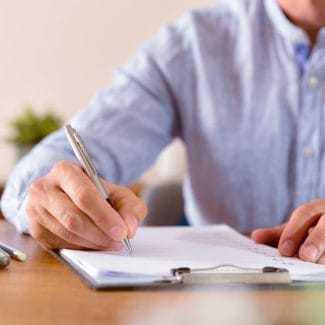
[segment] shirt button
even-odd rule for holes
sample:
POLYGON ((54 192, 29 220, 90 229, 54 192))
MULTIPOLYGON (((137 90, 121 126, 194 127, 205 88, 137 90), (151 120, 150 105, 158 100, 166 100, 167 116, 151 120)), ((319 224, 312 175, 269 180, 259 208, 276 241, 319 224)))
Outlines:
POLYGON ((311 77, 307 80, 308 85, 312 88, 314 88, 318 86, 319 82, 318 78, 313 76, 311 77))
POLYGON ((303 156, 306 158, 311 157, 313 154, 314 153, 312 148, 308 147, 305 147, 303 150, 303 156))
POLYGON ((305 36, 302 32, 298 32, 293 35, 293 40, 297 42, 301 42, 305 40, 305 36))

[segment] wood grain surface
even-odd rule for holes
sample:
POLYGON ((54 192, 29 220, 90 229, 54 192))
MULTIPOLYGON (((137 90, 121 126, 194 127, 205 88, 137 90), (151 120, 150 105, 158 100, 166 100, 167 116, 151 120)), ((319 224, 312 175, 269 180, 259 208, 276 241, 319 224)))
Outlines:
POLYGON ((0 240, 16 247, 24 251, 29 255, 26 262, 11 261, 10 266, 0 271, 0 324, 146 324, 325 324, 325 319, 323 306, 325 302, 325 291, 323 285, 284 287, 265 287, 230 285, 223 286, 185 287, 158 289, 147 289, 117 290, 101 292, 92 291, 70 270, 56 260, 30 237, 16 232, 13 227, 3 220, 0 220, 0 240))

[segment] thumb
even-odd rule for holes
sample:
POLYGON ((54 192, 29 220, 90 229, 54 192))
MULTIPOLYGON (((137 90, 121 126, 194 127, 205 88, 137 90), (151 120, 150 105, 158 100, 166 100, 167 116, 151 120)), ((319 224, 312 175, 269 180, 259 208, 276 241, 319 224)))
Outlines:
POLYGON ((278 246, 278 243, 282 233, 286 225, 286 223, 270 228, 262 228, 254 230, 251 235, 251 239, 258 243, 270 245, 276 247, 278 246))

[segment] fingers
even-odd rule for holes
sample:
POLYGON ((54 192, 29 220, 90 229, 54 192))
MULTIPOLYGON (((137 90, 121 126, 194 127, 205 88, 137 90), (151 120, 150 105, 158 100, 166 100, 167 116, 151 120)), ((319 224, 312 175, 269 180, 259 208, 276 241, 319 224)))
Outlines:
POLYGON ((64 228, 62 234, 59 228, 54 228, 48 229, 48 225, 44 226, 39 223, 33 223, 30 228, 32 236, 39 242, 41 246, 47 249, 58 249, 63 247, 69 249, 85 249, 106 250, 108 249, 113 250, 117 250, 121 249, 122 245, 120 242, 115 242, 108 248, 95 245, 84 240, 80 240, 76 237, 74 241, 73 234, 67 236, 64 228), (55 230, 58 230, 57 234, 55 230), (64 238, 61 236, 66 236, 64 238))
POLYGON ((106 182, 104 182, 105 187, 110 194, 110 197, 113 204, 114 208, 119 214, 122 218, 127 224, 128 228, 128 238, 133 238, 140 223, 143 220, 147 213, 147 208, 143 201, 138 198, 132 191, 125 187, 109 184, 106 182))
POLYGON ((58 184, 62 191, 66 193, 74 204, 97 225, 98 228, 100 229, 111 238, 116 241, 120 241, 127 237, 128 229, 126 224, 119 214, 109 205, 103 196, 89 178, 78 165, 71 165, 71 163, 63 161, 57 164, 49 176, 53 176, 58 180, 58 184))
POLYGON ((64 227, 59 223, 47 212, 43 211, 41 216, 38 217, 38 222, 33 224, 31 231, 32 236, 44 247, 50 249, 54 249, 64 247, 64 248, 81 249, 94 249, 99 250, 112 249, 112 244, 110 248, 108 244, 106 247, 100 246, 88 241, 83 238, 76 235, 64 227))
MULTIPOLYGON (((82 232, 83 227, 80 226, 79 216, 74 217, 72 214, 69 214, 69 221, 64 215, 59 214, 55 217, 47 211, 40 207, 36 208, 29 206, 27 208, 29 216, 29 222, 32 236, 44 246, 52 249, 62 247, 68 248, 75 247, 101 250, 114 249, 118 249, 122 247, 120 242, 116 242, 107 237, 104 233, 100 233, 101 230, 95 229, 94 234, 98 233, 99 237, 98 239, 90 235, 92 231, 82 232), (53 235, 48 236, 48 231, 53 235), (45 233, 44 229, 48 229, 45 233), (90 237, 90 240, 86 239, 90 237)), ((85 224, 87 224, 86 220, 85 224)))
POLYGON ((323 264, 324 266, 325 262, 325 254, 324 254, 318 259, 317 263, 319 264, 323 264))
POLYGON ((296 256, 308 262, 315 262, 325 264, 325 200, 315 200, 301 206, 295 210, 287 223, 273 228, 265 229, 258 229, 253 232, 251 236, 254 242, 268 244, 274 246, 278 245, 279 252, 284 256, 296 256))
POLYGON ((56 249, 64 247, 64 248, 71 249, 83 249, 84 247, 70 243, 61 238, 58 237, 50 231, 45 227, 44 227, 40 224, 36 223, 32 223, 31 225, 30 223, 30 230, 31 234, 38 242, 43 248, 48 249, 56 249))
POLYGON ((281 236, 279 243, 279 250, 282 255, 287 256, 294 256, 296 253, 303 260, 311 262, 317 262, 322 256, 325 251, 325 200, 314 200, 307 204, 301 206, 294 211, 281 236))
POLYGON ((63 238, 68 238, 63 235, 60 236, 64 228, 69 233, 74 235, 88 243, 85 247, 92 248, 96 248, 94 246, 101 246, 102 249, 111 247, 113 240, 109 237, 94 224, 91 219, 76 207, 69 199, 66 194, 61 191, 53 191, 53 193, 47 202, 47 209, 46 214, 51 215, 51 218, 47 218, 46 224, 51 225, 55 223, 58 229, 60 225, 61 230, 59 233, 55 232, 53 228, 54 233, 63 238), (89 246, 89 242, 94 245, 91 247, 89 246))
POLYGON ((299 257, 307 261, 314 262, 318 262, 320 258, 321 258, 325 251, 325 217, 323 214, 319 219, 317 225, 309 233, 306 239, 302 245, 299 250, 299 257))
POLYGON ((26 211, 33 236, 45 246, 53 248, 58 245, 66 245, 61 247, 79 247, 94 249, 116 249, 121 248, 121 240, 127 237, 132 238, 135 234, 137 227, 146 214, 146 205, 126 187, 118 186, 103 182, 113 203, 113 207, 108 203, 80 166, 70 162, 58 162, 49 174, 33 182, 30 188, 26 207, 26 211), (47 240, 48 231, 52 234, 47 240))
POLYGON ((266 244, 275 247, 277 247, 281 235, 286 224, 282 224, 275 227, 269 228, 265 228, 257 229, 252 232, 251 237, 256 243, 266 244))

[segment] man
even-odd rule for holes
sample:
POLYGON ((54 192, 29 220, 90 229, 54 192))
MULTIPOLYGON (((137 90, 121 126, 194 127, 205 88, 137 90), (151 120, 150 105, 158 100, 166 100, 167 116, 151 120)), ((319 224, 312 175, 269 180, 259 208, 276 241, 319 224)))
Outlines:
POLYGON ((325 2, 321 0, 227 0, 205 8, 191 12, 165 28, 142 48, 132 60, 115 74, 112 86, 98 93, 91 103, 70 122, 80 132, 88 146, 113 201, 114 209, 110 208, 75 160, 71 149, 62 131, 55 133, 40 144, 17 166, 8 183, 2 202, 2 209, 7 218, 21 231, 29 231, 44 246, 50 248, 66 247, 77 248, 116 249, 121 247, 120 241, 126 237, 132 238, 146 213, 145 205, 124 187, 112 184, 127 184, 135 180, 155 159, 161 150, 175 137, 180 137, 186 145, 188 158, 189 174, 184 183, 185 212, 191 225, 225 222, 244 232, 264 227, 253 232, 251 237, 257 242, 278 245, 280 253, 286 256, 297 256, 306 261, 322 263, 325 249, 325 143, 322 139, 324 121, 325 93, 325 2))

